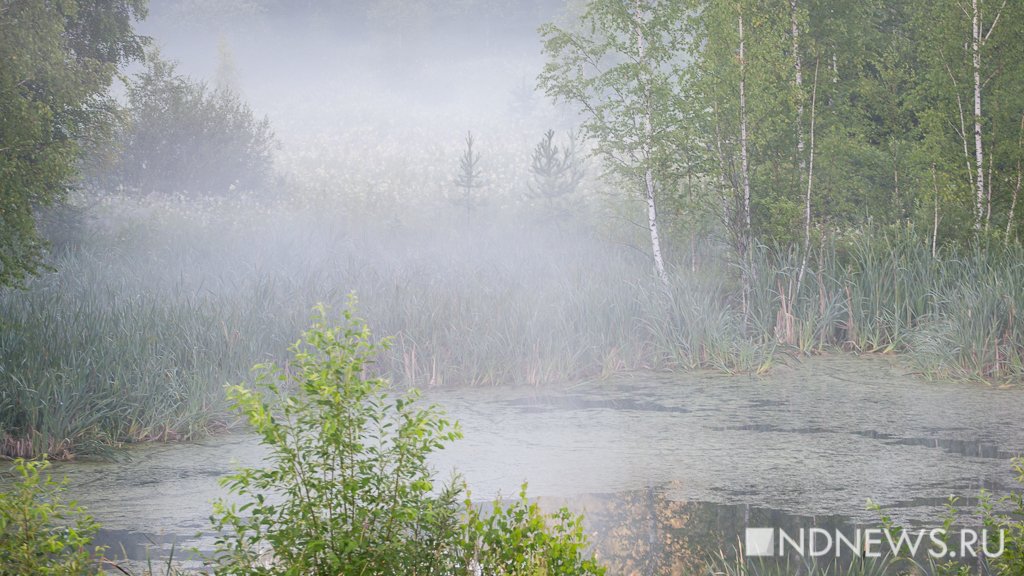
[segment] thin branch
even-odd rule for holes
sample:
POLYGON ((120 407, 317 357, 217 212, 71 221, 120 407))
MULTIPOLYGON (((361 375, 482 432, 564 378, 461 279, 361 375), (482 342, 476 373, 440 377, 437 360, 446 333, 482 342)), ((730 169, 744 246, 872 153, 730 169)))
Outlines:
POLYGON ((987 42, 995 28, 1007 3, 1007 0, 1004 0, 997 12, 997 14, 990 27, 988 31, 983 38, 983 42, 987 42))

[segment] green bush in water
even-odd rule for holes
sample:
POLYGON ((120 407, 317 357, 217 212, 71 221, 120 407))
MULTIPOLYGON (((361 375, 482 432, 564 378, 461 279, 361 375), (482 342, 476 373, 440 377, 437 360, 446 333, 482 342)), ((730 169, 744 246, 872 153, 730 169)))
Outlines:
POLYGON ((430 574, 568 575, 604 573, 584 552, 587 545, 580 519, 563 510, 548 517, 524 499, 504 509, 499 503, 488 517, 467 501, 459 503, 465 486, 457 477, 435 490, 434 474, 425 461, 430 453, 461 437, 457 424, 447 421, 438 406, 419 406, 415 390, 392 398, 387 380, 366 377, 366 370, 376 352, 389 342, 373 343, 368 327, 355 316, 352 298, 339 328, 328 325, 324 306, 318 307, 313 325, 291 349, 294 357, 285 369, 272 364, 257 366, 256 387, 232 386, 228 395, 235 409, 245 416, 270 451, 267 468, 246 468, 222 481, 231 492, 247 501, 242 505, 217 502, 212 522, 220 534, 213 560, 215 574, 247 575, 430 574))
POLYGON ((99 526, 73 501, 65 501, 63 495, 67 481, 55 482, 44 472, 49 464, 45 461, 29 461, 18 459, 13 462, 18 479, 8 492, 0 492, 0 576, 67 576, 99 573, 97 560, 103 553, 102 547, 94 547, 90 544, 99 526))

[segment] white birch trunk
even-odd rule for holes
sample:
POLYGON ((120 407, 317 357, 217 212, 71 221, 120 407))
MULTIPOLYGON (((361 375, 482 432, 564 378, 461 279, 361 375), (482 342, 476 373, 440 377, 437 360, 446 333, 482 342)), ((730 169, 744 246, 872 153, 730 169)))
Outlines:
POLYGON ((745 80, 745 72, 746 68, 744 31, 742 9, 741 9, 738 16, 739 46, 739 60, 740 74, 739 85, 741 168, 741 175, 743 190, 744 223, 746 236, 745 244, 745 253, 750 250, 752 242, 749 169, 745 80))
POLYGON ((937 180, 936 167, 933 162, 931 169, 933 180, 934 196, 933 229, 931 241, 931 255, 934 260, 937 253, 937 232, 939 221, 939 190, 937 180))
POLYGON ((1024 176, 1024 172, 1020 155, 1024 150, 1024 114, 1022 114, 1018 143, 1017 179, 1013 193, 1007 221, 1006 234, 1004 238, 1004 245, 1008 245, 1010 238, 1016 205, 1022 183, 1022 176, 1024 176))
MULTIPOLYGON (((792 53, 795 77, 794 78, 797 109, 796 122, 798 168, 797 175, 797 191, 801 188, 803 181, 803 174, 806 168, 806 162, 804 158, 804 136, 802 123, 804 111, 802 85, 802 65, 800 56, 799 41, 798 0, 790 0, 791 31, 792 53)), ((807 259, 807 251, 809 244, 809 228, 810 222, 809 189, 808 190, 805 224, 805 235, 804 250, 795 293, 790 296, 790 306, 799 297, 807 259)))
POLYGON ((891 139, 891 154, 893 165, 893 182, 894 186, 893 193, 893 203, 899 210, 899 218, 902 219, 905 215, 900 198, 899 167, 898 144, 895 135, 891 139))
MULTIPOLYGON (((988 159, 989 163, 987 180, 986 185, 986 202, 985 225, 985 230, 988 231, 990 225, 992 209, 993 171, 994 155, 990 153, 988 159)), ((994 129, 990 135, 991 141, 993 144, 996 140, 994 129)))
POLYGON ((1015 187, 1012 196, 1011 205, 1009 209, 1006 232, 1004 239, 1004 245, 1008 245, 1011 233, 1015 210, 1016 205, 1022 183, 1022 164, 1019 159, 1017 167, 1018 172, 1015 187))
POLYGON ((808 177, 805 201, 804 240, 802 261, 798 276, 796 292, 794 298, 798 297, 806 269, 810 240, 811 212, 811 203, 813 184, 814 153, 816 97, 816 92, 818 80, 818 64, 816 61, 812 92, 810 119, 810 145, 808 165, 808 177))
POLYGON ((802 85, 802 65, 800 57, 798 15, 798 0, 790 0, 791 14, 791 28, 792 46, 795 74, 795 83, 797 102, 797 116, 796 120, 797 142, 797 151, 799 162, 798 185, 802 179, 806 164, 803 156, 804 150, 804 138, 802 120, 804 111, 802 85))
MULTIPOLYGON (((670 285, 661 251, 655 198, 656 194, 656 186, 653 171, 650 166, 653 131, 650 106, 651 94, 649 84, 645 89, 644 117, 643 117, 645 136, 645 152, 643 160, 649 164, 644 167, 644 193, 647 206, 649 228, 655 271, 665 288, 668 289, 670 285)), ((636 27, 638 58, 641 65, 646 64, 646 45, 642 27, 643 0, 636 0, 636 27)))
POLYGON ((645 196, 648 212, 648 225, 650 233, 655 270, 659 278, 665 287, 669 287, 669 279, 666 272, 660 246, 660 239, 658 229, 657 213, 655 199, 655 182, 653 176, 652 169, 645 169, 645 196))
POLYGON ((984 159, 982 139, 982 129, 981 124, 982 116, 981 79, 980 69, 981 65, 981 28, 979 0, 972 0, 972 53, 974 88, 974 128, 975 150, 976 203, 976 213, 975 230, 980 231, 982 226, 983 208, 985 197, 985 184, 983 163, 984 159))

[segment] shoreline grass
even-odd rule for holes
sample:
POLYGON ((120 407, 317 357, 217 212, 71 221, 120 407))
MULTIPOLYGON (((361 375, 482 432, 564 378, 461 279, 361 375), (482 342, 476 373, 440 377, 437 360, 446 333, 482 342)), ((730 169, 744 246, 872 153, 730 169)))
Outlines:
POLYGON ((83 245, 54 255, 52 272, 31 280, 26 290, 0 290, 0 455, 25 458, 48 452, 54 459, 96 454, 121 443, 194 438, 227 425, 223 385, 247 380, 252 364, 281 358, 317 302, 341 306, 351 291, 359 295, 365 318, 395 342, 375 367, 403 386, 541 385, 636 370, 675 371, 708 368, 730 373, 762 373, 786 356, 838 351, 907 353, 925 377, 971 379, 999 384, 1019 383, 1024 373, 1024 335, 1019 312, 1024 306, 1024 249, 972 247, 932 258, 926 242, 909 230, 876 231, 829 244, 813 256, 799 294, 794 294, 799 262, 796 254, 759 249, 750 258, 757 275, 744 316, 738 270, 710 247, 699 270, 676 266, 669 293, 656 286, 643 254, 604 239, 582 226, 567 229, 498 221, 434 229, 407 225, 401 231, 335 221, 325 226, 322 214, 266 210, 242 203, 205 211, 183 202, 162 207, 141 203, 111 208, 108 219, 83 245))

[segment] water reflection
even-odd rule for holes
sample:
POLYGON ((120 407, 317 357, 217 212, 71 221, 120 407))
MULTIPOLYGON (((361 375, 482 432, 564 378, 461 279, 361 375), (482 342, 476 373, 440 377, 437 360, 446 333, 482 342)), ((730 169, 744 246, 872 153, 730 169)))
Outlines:
MULTIPOLYGON (((674 499, 671 485, 613 494, 590 494, 562 500, 552 499, 542 503, 546 509, 564 505, 576 511, 585 513, 588 532, 597 555, 608 568, 608 575, 631 576, 709 574, 721 566, 720 559, 733 563, 742 547, 746 527, 782 529, 793 537, 817 527, 830 535, 841 533, 854 542, 858 531, 882 528, 881 515, 873 522, 855 522, 848 517, 836 515, 805 516, 744 504, 727 505, 674 499)), ((906 573, 907 564, 886 566, 883 558, 873 559, 860 555, 855 558, 848 546, 840 548, 838 558, 834 547, 818 559, 796 554, 791 551, 785 558, 755 558, 746 560, 761 568, 775 566, 773 573, 805 574, 812 564, 848 570, 852 562, 872 563, 879 573, 906 573)), ((971 528, 980 527, 979 519, 973 515, 978 503, 977 498, 965 498, 957 503, 963 525, 971 528)), ((919 499, 900 503, 900 507, 923 506, 942 511, 948 501, 944 499, 919 499)), ((933 523, 908 522, 905 527, 912 530, 941 527, 941 519, 937 517, 933 523)), ((925 540, 919 551, 918 560, 925 560, 931 541, 925 540)), ((880 546, 870 548, 884 554, 889 549, 883 540, 880 546)), ((950 530, 956 535, 957 527, 950 530)))
POLYGON ((546 501, 545 506, 564 505, 586 514, 588 531, 598 556, 609 569, 609 574, 634 575, 680 575, 706 572, 710 560, 724 553, 728 557, 733 557, 746 527, 776 527, 794 531, 800 528, 820 527, 830 531, 851 529, 854 525, 845 518, 838 516, 802 516, 746 505, 731 505, 675 500, 669 487, 652 487, 647 489, 613 494, 591 494, 570 499, 546 501))

